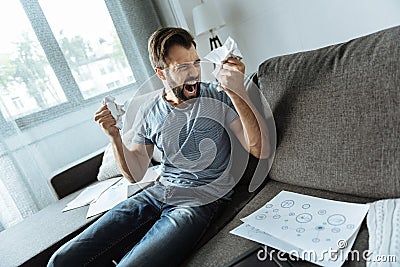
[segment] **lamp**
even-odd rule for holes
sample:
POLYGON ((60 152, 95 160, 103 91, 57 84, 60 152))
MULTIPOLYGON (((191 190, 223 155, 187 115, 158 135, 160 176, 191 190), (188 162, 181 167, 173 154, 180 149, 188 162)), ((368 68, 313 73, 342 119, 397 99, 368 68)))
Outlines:
POLYGON ((209 38, 211 51, 219 46, 223 46, 218 36, 213 32, 225 25, 225 22, 221 15, 218 11, 215 3, 210 0, 210 1, 203 2, 199 5, 193 8, 192 12, 196 37, 204 33, 209 31, 211 33, 211 37, 209 38))

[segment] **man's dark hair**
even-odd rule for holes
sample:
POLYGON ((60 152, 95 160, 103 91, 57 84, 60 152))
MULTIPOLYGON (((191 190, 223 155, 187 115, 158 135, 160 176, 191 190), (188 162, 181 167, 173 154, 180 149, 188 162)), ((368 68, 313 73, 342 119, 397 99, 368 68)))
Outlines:
POLYGON ((167 28, 162 28, 153 33, 149 39, 148 48, 150 60, 153 66, 158 68, 165 69, 168 65, 167 61, 169 48, 175 45, 179 45, 184 47, 188 50, 193 44, 196 48, 196 44, 192 35, 187 31, 185 29, 172 27, 165 27, 167 28))

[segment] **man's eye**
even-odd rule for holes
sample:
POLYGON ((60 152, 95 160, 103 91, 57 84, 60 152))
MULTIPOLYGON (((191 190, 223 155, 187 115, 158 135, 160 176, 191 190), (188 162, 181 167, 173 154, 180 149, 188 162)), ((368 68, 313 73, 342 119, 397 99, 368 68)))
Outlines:
POLYGON ((179 65, 179 67, 178 65, 176 69, 179 71, 180 71, 184 70, 188 68, 188 65, 179 65))

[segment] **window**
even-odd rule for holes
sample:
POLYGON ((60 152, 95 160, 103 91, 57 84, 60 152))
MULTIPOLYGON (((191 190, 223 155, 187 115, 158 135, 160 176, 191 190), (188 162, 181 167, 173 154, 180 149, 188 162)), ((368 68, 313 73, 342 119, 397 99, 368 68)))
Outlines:
POLYGON ((16 109, 23 109, 24 107, 24 105, 21 100, 19 96, 15 97, 13 97, 12 100, 16 109))
POLYGON ((135 86, 136 76, 129 64, 107 7, 104 1, 58 0, 24 0, 18 1, 6 0, 0 2, 0 23, 9 27, 2 26, 0 30, 0 99, 1 116, 6 120, 15 120, 21 129, 35 125, 42 120, 62 115, 80 106, 97 101, 110 91, 127 89, 135 86))
POLYGON ((13 119, 48 108, 62 103, 67 100, 39 42, 21 5, 18 1, 2 1, 0 4, 0 24, 9 26, 0 28, 0 60, 0 103, 3 116, 7 119, 13 119), (15 104, 15 99, 19 99, 19 102, 24 104, 20 106, 15 104))
POLYGON ((152 1, 134 0, 125 1, 105 0, 16 0, 1 0, 0 5, 0 192, 0 231, 11 226, 55 201, 55 196, 49 180, 62 169, 94 152, 104 148, 108 141, 94 124, 93 119, 94 111, 99 107, 104 96, 109 94, 127 100, 131 98, 144 80, 153 74, 147 55, 147 39, 160 25, 152 1))
MULTIPOLYGON (((101 1, 91 1, 69 0, 60 1, 46 0, 39 0, 40 4, 58 43, 66 59, 74 77, 83 96, 86 99, 108 91, 106 84, 108 81, 97 75, 99 68, 101 74, 104 75, 115 69, 126 75, 132 75, 132 71, 129 66, 105 3, 101 1), (85 78, 89 77, 99 90, 94 90, 86 83, 82 82, 80 69, 86 68, 90 71, 82 73, 85 78)), ((128 85, 127 78, 121 75, 121 86, 128 85)))

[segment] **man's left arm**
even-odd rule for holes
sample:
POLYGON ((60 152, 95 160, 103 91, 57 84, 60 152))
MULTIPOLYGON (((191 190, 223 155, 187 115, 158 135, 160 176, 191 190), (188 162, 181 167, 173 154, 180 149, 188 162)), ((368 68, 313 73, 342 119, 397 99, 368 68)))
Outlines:
POLYGON ((244 77, 245 65, 240 60, 231 57, 226 60, 219 73, 218 79, 222 87, 231 100, 240 118, 235 120, 230 124, 230 128, 244 148, 250 153, 257 158, 264 159, 270 157, 270 146, 268 130, 264 119, 255 107, 248 95, 244 87, 244 77))

